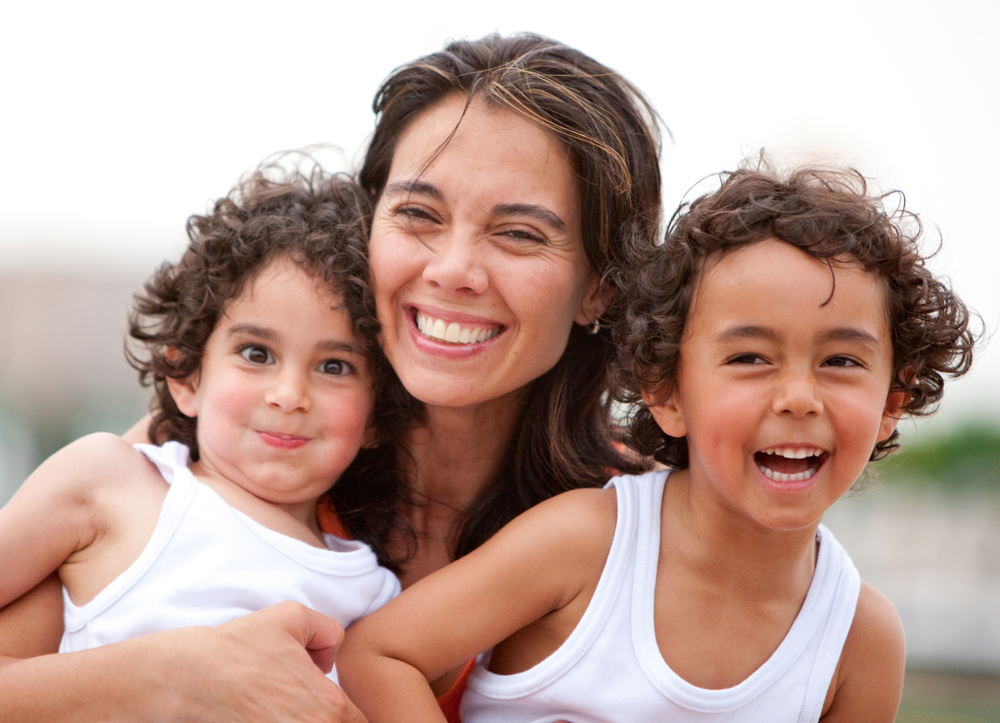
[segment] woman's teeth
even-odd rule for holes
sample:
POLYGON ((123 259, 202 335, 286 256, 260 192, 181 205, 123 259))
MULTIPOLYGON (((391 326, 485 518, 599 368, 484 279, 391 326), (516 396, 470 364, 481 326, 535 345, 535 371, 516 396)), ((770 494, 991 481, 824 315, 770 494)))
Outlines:
POLYGON ((823 451, 818 449, 796 448, 769 448, 757 453, 755 457, 758 467, 765 477, 777 482, 796 482, 805 481, 813 477, 821 466, 823 451))
POLYGON ((415 316, 416 325, 421 334, 429 338, 450 343, 465 344, 479 343, 494 337, 500 333, 500 327, 474 327, 464 326, 456 322, 448 323, 442 320, 422 314, 418 311, 415 316))

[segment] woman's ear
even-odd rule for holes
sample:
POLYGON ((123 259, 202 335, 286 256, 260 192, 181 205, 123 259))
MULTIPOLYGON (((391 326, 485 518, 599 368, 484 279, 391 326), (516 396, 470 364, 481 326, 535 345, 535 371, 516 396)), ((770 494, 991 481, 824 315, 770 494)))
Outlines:
POLYGON ((588 291, 582 301, 581 306, 575 318, 576 323, 582 326, 588 326, 597 321, 604 312, 616 292, 615 288, 595 277, 591 282, 588 291))
POLYGON ((675 391, 665 395, 659 392, 643 391, 642 398, 657 424, 664 433, 671 437, 680 438, 685 437, 687 433, 682 411, 675 391))

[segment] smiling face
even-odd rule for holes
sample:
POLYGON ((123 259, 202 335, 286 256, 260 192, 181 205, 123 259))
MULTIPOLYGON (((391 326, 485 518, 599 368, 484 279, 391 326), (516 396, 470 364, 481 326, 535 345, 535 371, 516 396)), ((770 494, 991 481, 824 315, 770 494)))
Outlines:
POLYGON ((889 391, 892 373, 892 351, 882 284, 875 276, 853 265, 833 263, 835 291, 830 267, 787 244, 770 238, 708 261, 698 283, 680 349, 680 361, 674 390, 668 400, 650 409, 662 429, 671 436, 687 438, 692 489, 702 492, 720 509, 769 529, 800 529, 818 523, 822 515, 860 476, 877 440, 886 438, 895 428, 901 393, 889 391))
POLYGON ((406 389, 426 404, 460 408, 500 399, 515 393, 552 368, 564 352, 572 323, 589 324, 603 309, 599 282, 590 268, 582 246, 578 184, 565 152, 550 136, 509 111, 495 110, 476 100, 465 109, 466 97, 455 95, 418 116, 399 138, 385 188, 375 209, 369 252, 384 350, 406 389))
POLYGON ((286 257, 270 262, 236 300, 232 300, 209 337, 198 373, 186 380, 169 380, 171 392, 182 413, 196 418, 200 459, 193 468, 198 477, 210 477, 234 483, 257 497, 277 504, 310 509, 315 499, 327 490, 354 458, 365 439, 373 403, 372 385, 364 356, 339 297, 286 257))

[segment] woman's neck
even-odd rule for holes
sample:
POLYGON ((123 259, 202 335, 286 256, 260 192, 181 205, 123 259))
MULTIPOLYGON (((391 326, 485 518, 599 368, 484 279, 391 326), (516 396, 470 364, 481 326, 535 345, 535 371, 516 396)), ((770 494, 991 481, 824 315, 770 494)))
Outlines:
POLYGON ((466 509, 495 476, 508 447, 523 406, 520 395, 476 407, 462 408, 427 407, 423 424, 408 433, 406 447, 409 458, 404 464, 409 500, 402 513, 415 535, 416 549, 401 577, 404 586, 417 580, 451 561, 456 525, 466 509))

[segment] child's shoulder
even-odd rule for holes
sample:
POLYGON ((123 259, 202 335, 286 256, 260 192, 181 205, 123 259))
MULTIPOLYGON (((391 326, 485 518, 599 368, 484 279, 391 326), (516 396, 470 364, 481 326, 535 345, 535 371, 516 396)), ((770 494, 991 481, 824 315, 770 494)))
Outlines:
POLYGON ((154 469, 145 456, 122 438, 110 433, 98 432, 84 436, 58 451, 42 465, 49 477, 56 476, 68 485, 92 485, 99 484, 103 486, 125 483, 139 474, 146 474, 154 469))
POLYGON ((849 721, 854 720, 893 721, 901 696, 905 663, 905 639, 899 615, 891 602, 875 588, 862 581, 855 614, 827 700, 827 709, 823 717, 824 721, 849 721))

